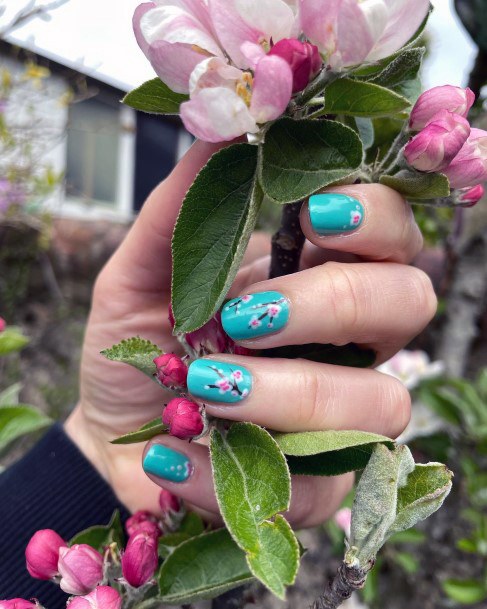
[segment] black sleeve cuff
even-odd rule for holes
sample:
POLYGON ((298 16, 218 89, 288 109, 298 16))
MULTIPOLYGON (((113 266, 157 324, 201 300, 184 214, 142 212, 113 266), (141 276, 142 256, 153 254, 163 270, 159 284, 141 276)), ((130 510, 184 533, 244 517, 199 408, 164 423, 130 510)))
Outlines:
POLYGON ((55 584, 32 579, 26 570, 24 552, 29 539, 39 529, 52 528, 67 540, 86 528, 94 525, 107 524, 114 510, 119 509, 124 521, 129 515, 127 509, 119 503, 111 488, 103 479, 64 432, 61 425, 56 424, 47 433, 23 458, 0 475, 0 599, 17 598, 37 598, 46 609, 64 609, 67 597, 55 584))

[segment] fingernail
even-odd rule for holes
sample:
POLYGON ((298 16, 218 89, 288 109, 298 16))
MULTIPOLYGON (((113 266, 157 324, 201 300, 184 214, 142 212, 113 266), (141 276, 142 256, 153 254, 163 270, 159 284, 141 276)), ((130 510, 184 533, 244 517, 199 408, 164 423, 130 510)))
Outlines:
POLYGON ((149 449, 143 461, 143 468, 145 472, 171 482, 185 482, 194 470, 190 460, 183 454, 166 446, 158 444, 153 444, 149 449))
POLYGON ((311 224, 314 230, 320 235, 331 235, 350 232, 356 229, 361 225, 364 214, 364 209, 360 202, 354 198, 340 193, 326 193, 311 196, 309 199, 309 212, 311 224))
POLYGON ((267 291, 243 296, 230 301, 223 307, 221 319, 224 330, 233 340, 245 340, 268 335, 281 329, 287 324, 289 317, 289 301, 281 293, 274 291, 267 291))
POLYGON ((238 365, 206 359, 193 361, 188 370, 187 384, 189 392, 194 396, 203 400, 221 403, 234 403, 239 402, 243 399, 250 393, 252 386, 252 375, 245 367, 238 365))

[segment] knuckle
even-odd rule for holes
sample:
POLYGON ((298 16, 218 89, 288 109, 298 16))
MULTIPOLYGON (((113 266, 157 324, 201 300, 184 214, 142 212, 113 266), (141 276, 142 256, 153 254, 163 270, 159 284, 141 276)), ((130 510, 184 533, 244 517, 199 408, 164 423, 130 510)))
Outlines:
POLYGON ((335 323, 337 339, 333 341, 333 344, 340 345, 350 342, 351 336, 358 334, 363 330, 363 323, 364 317, 361 313, 368 309, 367 294, 367 290, 364 285, 360 274, 352 268, 339 263, 330 262, 325 265, 328 272, 329 288, 331 299, 331 308, 335 323))
POLYGON ((341 388, 334 380, 333 375, 325 372, 320 368, 314 366, 310 366, 308 362, 301 361, 301 368, 298 372, 301 384, 296 415, 300 428, 315 429, 322 429, 326 427, 326 421, 330 419, 334 420, 339 409, 342 392, 341 388))
POLYGON ((413 267, 408 267, 410 271, 411 290, 413 295, 413 300, 415 304, 415 313, 417 318, 423 326, 430 322, 436 314, 438 302, 431 279, 425 272, 420 269, 413 267))
POLYGON ((388 377, 387 382, 382 384, 382 393, 380 419, 381 417, 381 426, 387 436, 394 438, 398 437, 405 429, 409 423, 411 415, 411 397, 408 390, 400 381, 392 377, 388 377))

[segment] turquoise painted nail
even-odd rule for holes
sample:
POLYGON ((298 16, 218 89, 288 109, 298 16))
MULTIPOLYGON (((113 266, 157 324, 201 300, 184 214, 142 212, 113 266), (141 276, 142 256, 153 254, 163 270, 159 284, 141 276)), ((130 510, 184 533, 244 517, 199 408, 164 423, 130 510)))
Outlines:
POLYGON ((195 397, 212 402, 233 403, 239 402, 243 399, 250 393, 252 386, 252 374, 243 366, 216 361, 209 359, 202 359, 192 362, 188 371, 187 384, 189 392, 195 397))
POLYGON ((173 482, 185 482, 189 477, 193 471, 193 467, 190 461, 185 455, 166 446, 158 444, 153 444, 148 451, 143 462, 143 468, 145 472, 166 480, 173 482))
POLYGON ((364 214, 364 209, 360 202, 354 198, 343 194, 335 193, 325 193, 311 196, 309 200, 309 212, 311 224, 314 230, 321 235, 331 235, 349 232, 355 230, 361 225, 364 214))
POLYGON ((245 295, 230 301, 224 305, 221 317, 223 327, 226 333, 234 340, 245 340, 263 336, 276 332, 281 329, 287 324, 289 317, 289 301, 281 293, 274 291, 245 295))

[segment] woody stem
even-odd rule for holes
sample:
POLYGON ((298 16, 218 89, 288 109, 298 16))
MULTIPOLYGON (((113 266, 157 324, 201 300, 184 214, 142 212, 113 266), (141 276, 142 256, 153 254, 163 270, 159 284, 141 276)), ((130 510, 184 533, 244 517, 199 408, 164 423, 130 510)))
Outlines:
POLYGON ((283 206, 280 229, 273 236, 272 241, 271 264, 269 278, 273 278, 286 275, 297 272, 299 269, 300 259, 305 241, 305 237, 300 225, 299 216, 302 205, 302 201, 290 204, 283 206))

